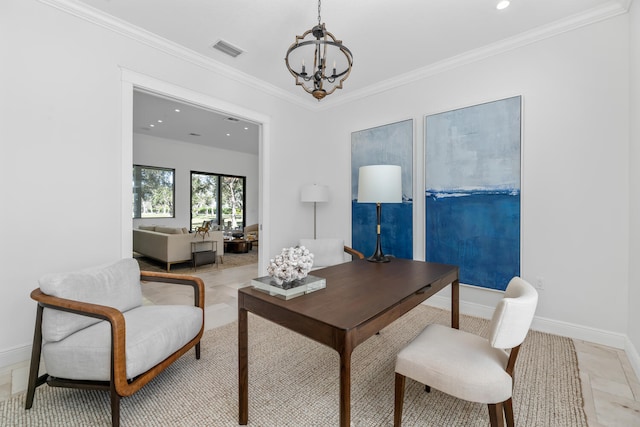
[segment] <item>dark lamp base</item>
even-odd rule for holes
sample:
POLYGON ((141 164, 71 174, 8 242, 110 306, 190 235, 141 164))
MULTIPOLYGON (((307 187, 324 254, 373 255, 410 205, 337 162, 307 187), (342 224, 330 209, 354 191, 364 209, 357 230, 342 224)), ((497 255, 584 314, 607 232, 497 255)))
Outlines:
POLYGON ((382 263, 386 263, 391 261, 391 258, 388 256, 383 255, 381 256, 375 254, 367 258, 367 261, 372 262, 382 263))

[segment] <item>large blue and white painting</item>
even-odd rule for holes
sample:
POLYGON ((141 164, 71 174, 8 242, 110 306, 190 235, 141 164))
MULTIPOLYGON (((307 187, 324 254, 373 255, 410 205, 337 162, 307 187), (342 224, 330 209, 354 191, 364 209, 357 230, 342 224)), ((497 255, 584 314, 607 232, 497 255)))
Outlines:
POLYGON ((520 274, 520 199, 521 157, 521 97, 519 96, 424 117, 425 119, 426 191, 426 260, 460 266, 460 283, 504 290, 512 277, 520 274))
POLYGON ((358 173, 361 166, 382 164, 402 166, 402 203, 382 203, 381 208, 381 241, 383 253, 400 258, 413 259, 413 119, 399 122, 352 133, 351 148, 352 230, 352 247, 369 257, 375 252, 377 232, 376 204, 372 203, 357 203, 358 185, 358 173))

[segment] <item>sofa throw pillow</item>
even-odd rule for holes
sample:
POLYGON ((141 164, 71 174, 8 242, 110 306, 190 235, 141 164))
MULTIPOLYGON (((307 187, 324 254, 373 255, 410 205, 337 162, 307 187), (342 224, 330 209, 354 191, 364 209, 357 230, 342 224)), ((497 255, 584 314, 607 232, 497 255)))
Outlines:
MULTIPOLYGON (((39 281, 40 288, 43 293, 58 297, 113 307, 123 312, 142 305, 142 299, 139 264, 134 258, 120 260, 111 264, 75 272, 44 275, 39 281)), ((59 341, 79 330, 101 321, 101 319, 45 308, 43 315, 43 338, 47 341, 59 341)))

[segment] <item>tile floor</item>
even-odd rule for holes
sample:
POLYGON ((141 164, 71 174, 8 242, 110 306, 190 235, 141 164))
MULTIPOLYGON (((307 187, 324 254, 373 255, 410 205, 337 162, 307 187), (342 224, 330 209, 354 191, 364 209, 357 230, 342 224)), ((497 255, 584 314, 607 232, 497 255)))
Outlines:
MULTIPOLYGON (((590 427, 623 427, 640 426, 640 383, 632 368, 624 351, 617 349, 579 340, 574 340, 578 357, 583 394, 585 401, 584 407, 590 427)), ((232 269, 218 270, 214 268, 200 268, 195 274, 203 278, 206 284, 205 300, 209 303, 206 308, 206 329, 211 329, 235 320, 237 316, 237 289, 244 286, 252 278, 257 276, 257 265, 250 265, 232 269)), ((4 400, 13 395, 24 392, 28 375, 28 361, 0 369, 0 400, 4 400)), ((143 289, 144 297, 151 303, 182 302, 191 304, 191 296, 188 289, 174 285, 162 284, 144 284, 143 289)))

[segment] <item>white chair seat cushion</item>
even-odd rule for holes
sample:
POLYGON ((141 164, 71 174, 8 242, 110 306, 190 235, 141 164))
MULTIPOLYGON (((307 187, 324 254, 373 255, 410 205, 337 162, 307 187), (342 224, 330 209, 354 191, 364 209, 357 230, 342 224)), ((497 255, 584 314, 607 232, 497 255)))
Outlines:
MULTIPOLYGON (((202 325, 203 313, 199 307, 175 305, 159 305, 155 306, 141 306, 124 313, 126 328, 126 370, 128 379, 133 378, 158 364, 183 346, 197 335, 202 325)), ((111 327, 107 321, 101 321, 56 342, 45 342, 42 350, 45 363, 49 375, 60 378, 105 381, 110 380, 111 352, 111 327)))
POLYGON ((466 400, 485 404, 503 402, 512 396, 512 378, 505 370, 508 359, 508 355, 504 350, 493 348, 486 339, 469 333, 437 324, 433 324, 428 326, 409 344, 397 355, 395 371, 398 373, 453 396, 466 400))

